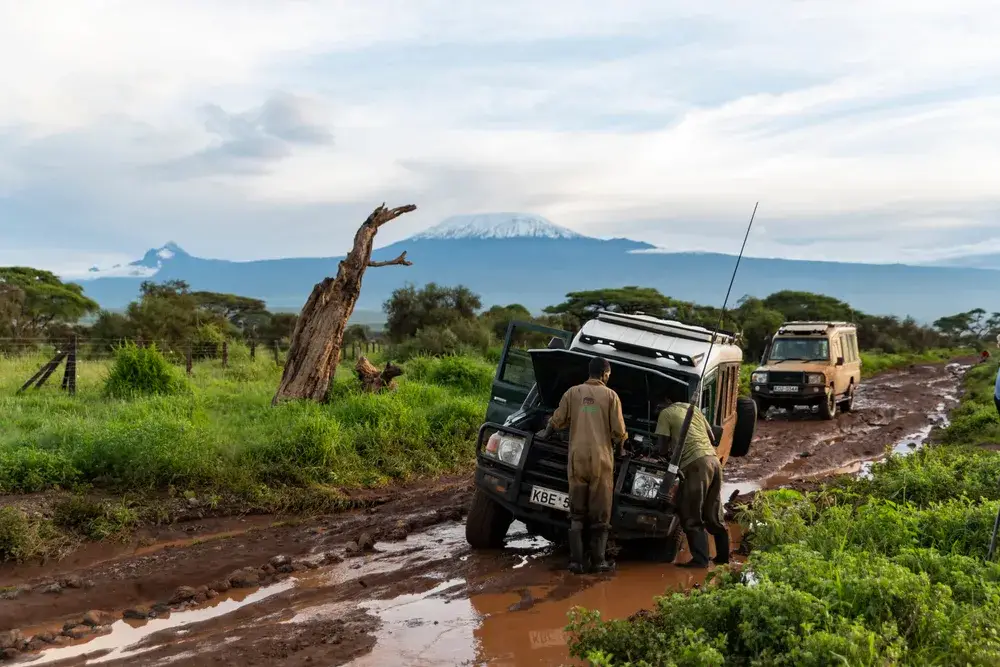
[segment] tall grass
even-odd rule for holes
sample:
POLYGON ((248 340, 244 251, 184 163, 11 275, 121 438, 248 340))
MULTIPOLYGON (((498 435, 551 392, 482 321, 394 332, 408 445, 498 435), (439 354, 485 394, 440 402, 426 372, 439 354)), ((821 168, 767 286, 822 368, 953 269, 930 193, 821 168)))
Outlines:
POLYGON ((474 437, 484 417, 488 387, 485 362, 462 358, 421 361, 400 380, 398 391, 374 395, 359 393, 349 368, 340 368, 327 406, 298 401, 271 408, 270 401, 282 373, 270 358, 251 359, 247 351, 233 345, 228 369, 216 360, 197 362, 185 392, 113 391, 113 396, 128 395, 127 399, 112 398, 105 393, 104 386, 151 387, 162 375, 153 362, 143 366, 135 350, 122 351, 115 362, 80 362, 77 396, 69 397, 56 384, 15 396, 16 388, 45 361, 41 358, 0 359, 0 493, 30 492, 85 483, 115 492, 210 488, 252 496, 279 488, 312 486, 345 487, 367 486, 460 468, 473 460, 474 437))

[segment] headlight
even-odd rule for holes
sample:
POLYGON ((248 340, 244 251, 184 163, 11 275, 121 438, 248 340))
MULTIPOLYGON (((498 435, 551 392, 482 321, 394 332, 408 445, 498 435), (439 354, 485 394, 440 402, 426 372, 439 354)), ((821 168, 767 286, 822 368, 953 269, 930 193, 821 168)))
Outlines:
POLYGON ((505 434, 500 437, 500 441, 497 450, 497 456, 499 460, 509 465, 516 466, 520 463, 520 461, 525 443, 525 439, 522 437, 505 434))
POLYGON ((641 498, 650 499, 655 498, 664 479, 649 472, 641 471, 637 471, 634 476, 631 492, 631 495, 641 498))
POLYGON ((759 384, 765 384, 767 381, 767 372, 753 372, 751 379, 752 383, 759 384))
POLYGON ((825 384, 825 378, 823 374, 814 373, 806 374, 806 380, 807 384, 825 384))

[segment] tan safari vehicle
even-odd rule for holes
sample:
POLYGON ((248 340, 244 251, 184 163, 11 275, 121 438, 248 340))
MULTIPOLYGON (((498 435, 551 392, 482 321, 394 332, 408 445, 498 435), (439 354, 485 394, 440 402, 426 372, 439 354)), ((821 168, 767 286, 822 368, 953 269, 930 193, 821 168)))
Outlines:
POLYGON ((834 419, 839 409, 845 412, 851 411, 856 391, 860 383, 861 361, 855 325, 845 322, 788 322, 781 326, 770 341, 759 366, 751 376, 751 395, 762 417, 771 407, 790 410, 802 406, 813 408, 825 419, 834 419))

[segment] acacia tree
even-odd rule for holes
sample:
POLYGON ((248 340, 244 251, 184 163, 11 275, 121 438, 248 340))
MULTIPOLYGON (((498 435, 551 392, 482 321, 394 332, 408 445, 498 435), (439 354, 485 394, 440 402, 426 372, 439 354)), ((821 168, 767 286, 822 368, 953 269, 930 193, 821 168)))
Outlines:
POLYGON ((48 271, 26 267, 0 267, 0 312, 4 318, 0 327, 8 331, 12 338, 33 338, 42 336, 50 326, 61 323, 74 325, 82 316, 98 311, 98 304, 84 295, 83 287, 74 283, 65 283, 54 274, 48 271))
POLYGON ((352 249, 339 264, 336 278, 326 278, 315 286, 296 323, 281 382, 271 404, 276 404, 283 398, 309 399, 320 402, 325 401, 331 380, 340 360, 344 334, 360 293, 363 276, 367 268, 395 265, 411 266, 404 252, 392 260, 377 262, 371 260, 375 235, 382 226, 417 207, 412 204, 387 210, 384 204, 374 210, 360 227, 355 236, 352 249))

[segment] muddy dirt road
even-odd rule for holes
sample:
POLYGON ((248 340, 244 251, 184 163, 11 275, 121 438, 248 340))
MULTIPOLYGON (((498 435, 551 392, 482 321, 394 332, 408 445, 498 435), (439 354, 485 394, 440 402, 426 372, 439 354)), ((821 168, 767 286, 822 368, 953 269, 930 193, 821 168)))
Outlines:
MULTIPOLYGON (((605 617, 624 617, 650 605, 654 594, 699 585, 705 576, 664 565, 622 562, 616 575, 574 577, 565 571, 566 557, 543 540, 529 537, 516 522, 501 553, 472 553, 465 544, 462 520, 472 491, 468 476, 414 484, 368 509, 291 524, 264 517, 206 520, 162 529, 155 544, 136 547, 93 545, 54 565, 0 568, 0 630, 0 656, 16 664, 47 665, 446 665, 469 664, 518 665, 572 664, 567 655, 563 631, 567 610, 577 605, 600 609, 605 617)), ((818 475, 879 456, 888 444, 910 452, 955 401, 961 368, 929 365, 869 380, 856 401, 856 411, 829 422, 797 416, 776 415, 761 424, 749 458, 727 465, 727 493, 818 475)))

